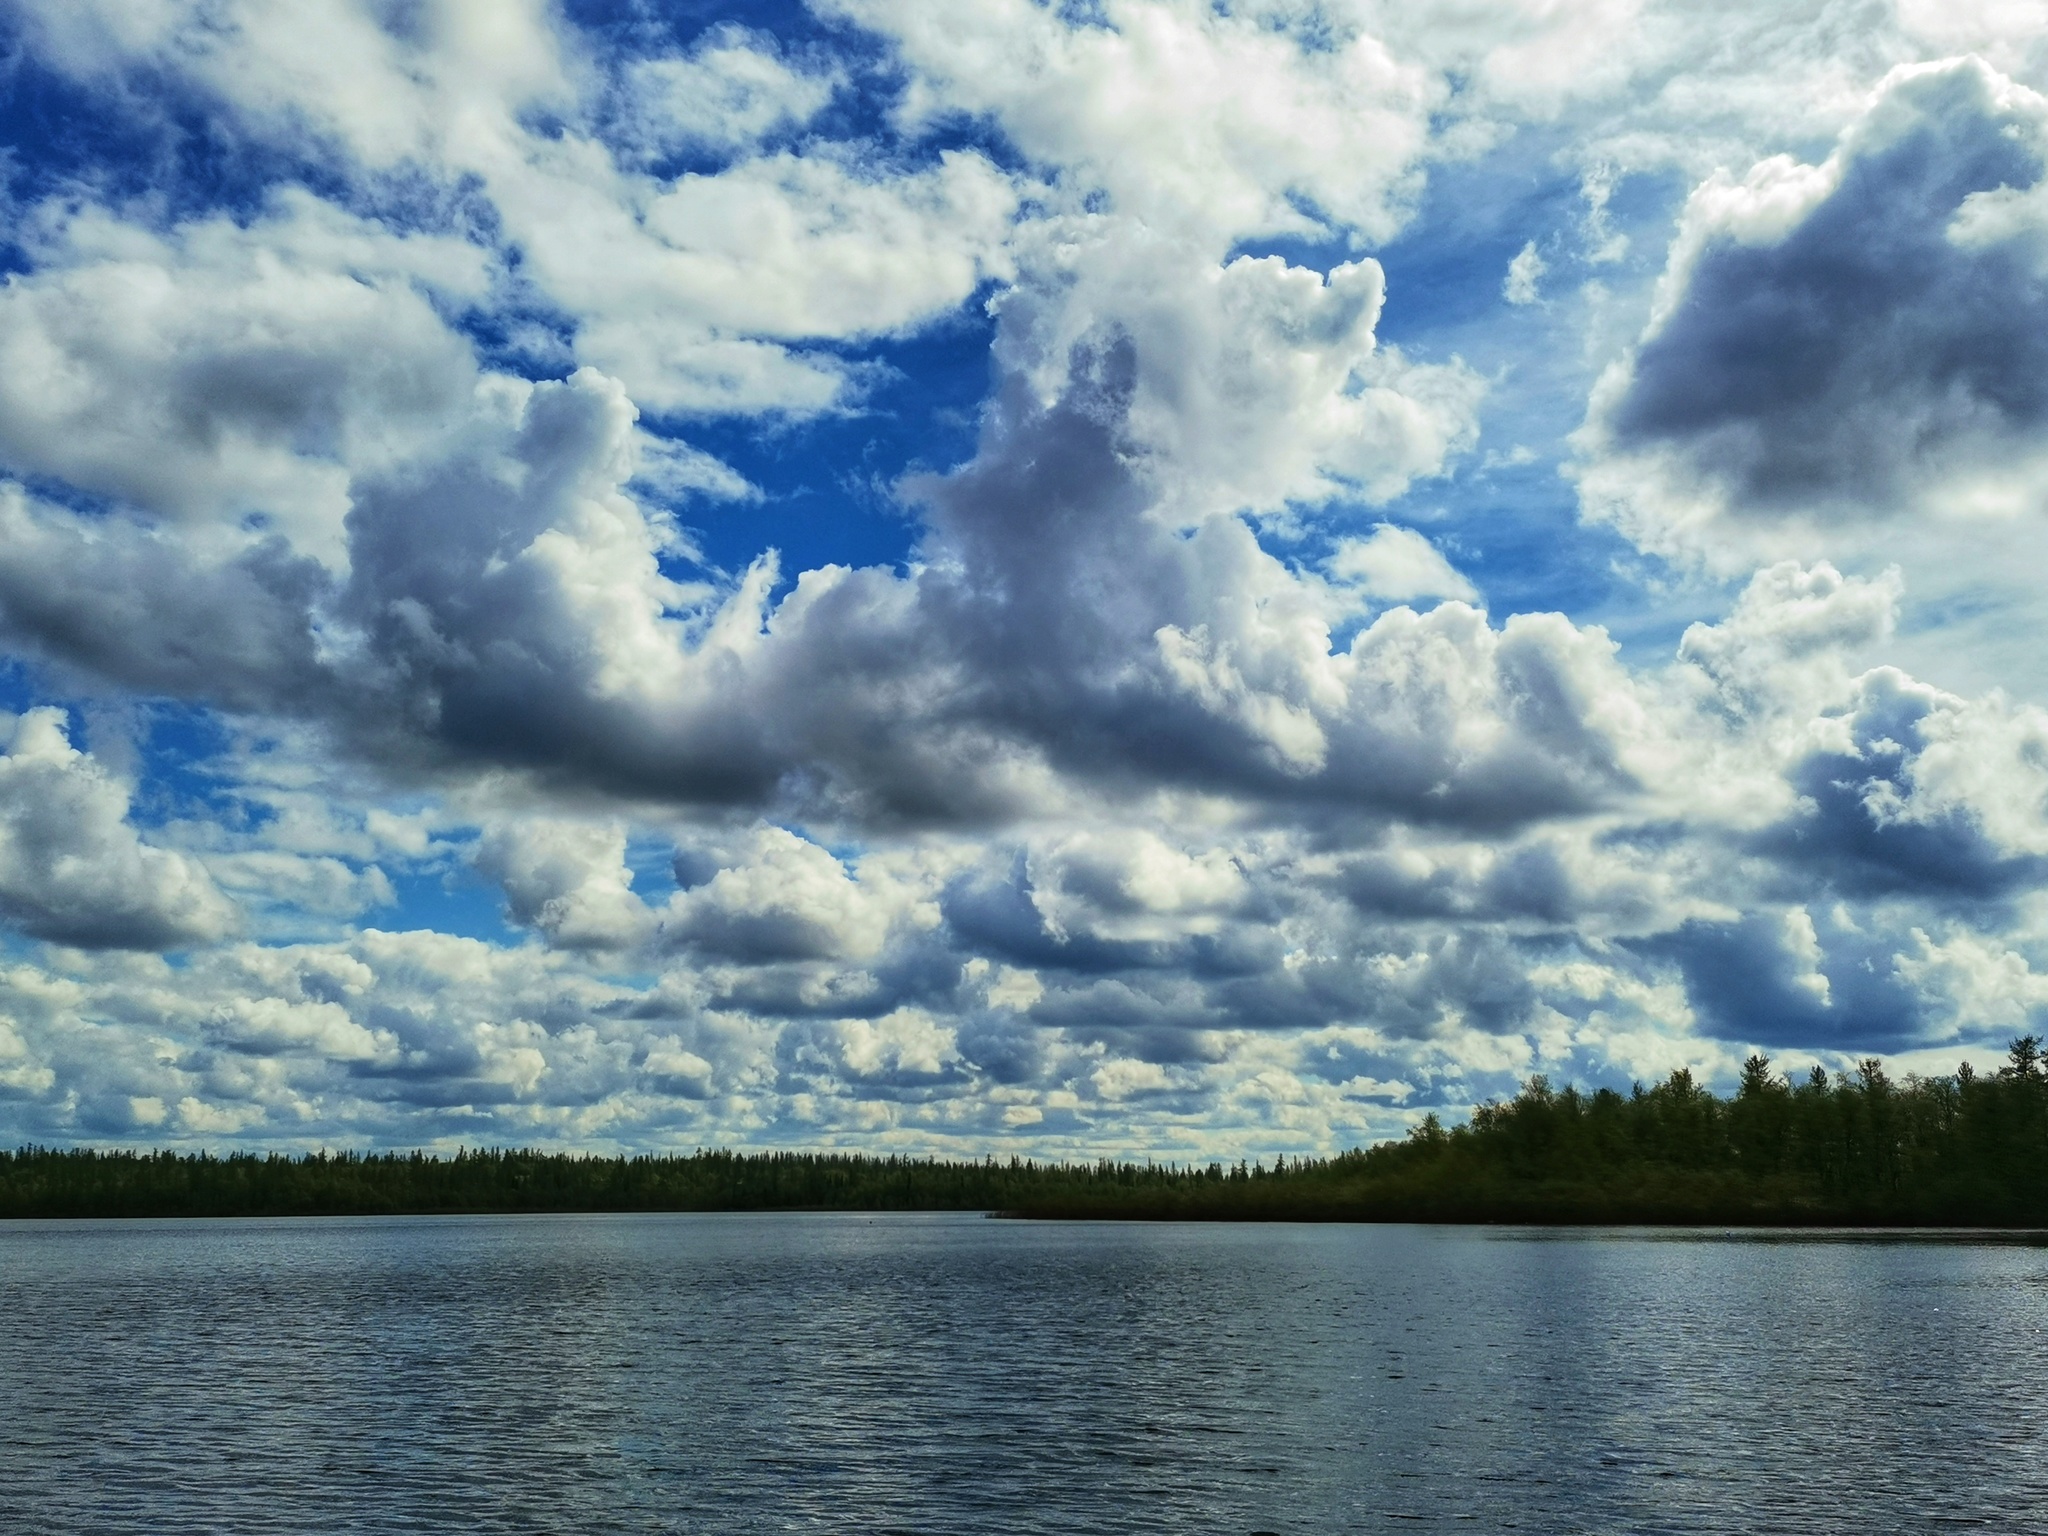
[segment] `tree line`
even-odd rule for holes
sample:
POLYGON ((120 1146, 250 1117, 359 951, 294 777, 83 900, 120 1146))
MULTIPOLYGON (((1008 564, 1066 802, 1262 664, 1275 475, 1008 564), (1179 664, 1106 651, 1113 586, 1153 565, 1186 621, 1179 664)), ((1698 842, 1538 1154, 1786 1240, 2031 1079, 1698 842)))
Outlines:
POLYGON ((1532 1076, 1511 1100, 1480 1105, 1466 1124, 1448 1129, 1431 1114, 1402 1141, 1284 1168, 1275 1176, 1162 1190, 1057 1194, 1033 1205, 1033 1213, 1366 1220, 1646 1223, 2048 1226, 2048 1071, 2040 1039, 2030 1035, 2012 1042, 2006 1067, 1984 1075, 1963 1064, 1954 1075, 1894 1080, 1875 1057, 1833 1077, 1818 1067, 1797 1078, 1777 1073, 1764 1055, 1751 1055, 1731 1096, 1716 1095, 1683 1069, 1653 1086, 1585 1091, 1532 1076))
POLYGON ((1894 1080, 1874 1057, 1846 1074, 1779 1075, 1765 1056, 1751 1056, 1732 1095, 1718 1096, 1681 1069, 1653 1086, 1585 1091, 1532 1076, 1512 1099, 1480 1105, 1466 1123, 1449 1129, 1431 1114, 1404 1140, 1326 1158, 1183 1166, 1128 1162, 954 1161, 832 1153, 699 1151, 689 1155, 603 1157, 511 1150, 422 1153, 202 1154, 27 1148, 0 1154, 0 1217, 355 1215, 428 1213, 777 1210, 992 1211, 1021 1217, 2048 1226, 2048 1069, 2039 1039, 2016 1039, 2001 1071, 1894 1080))
POLYGON ((1102 1199, 1176 1186, 1203 1175, 1199 1171, 1116 1161, 1071 1165, 1022 1160, 953 1161, 855 1154, 701 1150, 688 1155, 591 1156, 512 1149, 463 1150, 446 1157, 420 1152, 316 1152, 302 1155, 28 1148, 0 1153, 0 1217, 234 1216, 778 1210, 1007 1210, 1050 1198, 1102 1199))

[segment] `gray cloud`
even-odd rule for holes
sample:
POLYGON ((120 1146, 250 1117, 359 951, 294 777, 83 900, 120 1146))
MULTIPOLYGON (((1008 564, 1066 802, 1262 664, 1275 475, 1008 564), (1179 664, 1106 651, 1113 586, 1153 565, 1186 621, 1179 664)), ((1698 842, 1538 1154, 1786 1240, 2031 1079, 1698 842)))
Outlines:
POLYGON ((1696 196, 1667 281, 1674 291, 1595 420, 1609 447, 1624 454, 1663 451, 1721 493, 1736 514, 1810 513, 1853 521, 1882 516, 1990 471, 2019 471, 2038 456, 2038 432, 2048 421, 2048 290, 2035 237, 2024 221, 1976 219, 2043 180, 2044 103, 1972 60, 1899 73, 1824 167, 1801 169, 1767 161, 1741 186, 1712 182, 1696 196))
POLYGON ((1887 668, 1860 679, 1846 723, 1851 737, 1844 750, 1813 751, 1792 765, 1787 777, 1801 797, 1795 813, 1752 838, 1750 846, 1797 870, 1821 889, 1854 896, 1910 895, 1929 900, 1985 900, 2040 887, 2048 878, 2048 857, 2037 851, 2001 845, 1971 804, 1922 792, 1915 775, 1929 743, 1929 724, 1941 720, 1943 697, 1887 668))
POLYGON ((442 321, 429 295, 474 302, 487 286, 488 254, 458 238, 394 233, 289 186, 246 224, 216 217, 160 234, 119 221, 97 206, 48 204, 23 210, 16 227, 38 266, 0 291, 0 464, 190 527, 238 524, 251 517, 289 533, 299 550, 329 561, 337 555, 351 472, 415 452, 462 417, 478 378, 470 345, 442 321))
POLYGON ((1873 931, 1833 913, 1796 908, 1754 913, 1730 922, 1689 921, 1670 934, 1640 946, 1646 954, 1675 962, 1684 975, 1689 997, 1714 1031, 1726 1039, 1752 1040, 1771 1048, 1879 1052, 1908 1048, 1924 1039, 1928 1022, 1925 1004, 1897 963, 1902 934, 1888 925, 1873 931))
POLYGON ((1089 933, 1054 932, 1037 904, 1024 861, 1020 856, 1006 873, 978 872, 955 881, 945 891, 941 905, 951 931, 973 952, 1017 964, 1083 972, 1135 970, 1174 962, 1179 945, 1108 939, 1089 933))
POLYGON ((14 646, 71 669, 146 693, 198 699, 231 710, 270 710, 329 697, 332 685, 318 658, 316 614, 332 583, 317 563, 294 554, 281 539, 263 538, 221 559, 197 553, 163 532, 121 517, 86 519, 29 501, 18 487, 0 486, 0 626, 14 646))
POLYGON ((596 375, 498 392, 483 415, 436 457, 359 481, 347 520, 348 578, 338 586, 309 564, 262 545, 213 565, 174 553, 170 582, 139 526, 90 541, 68 513, 20 511, 27 537, 0 555, 0 597, 16 634, 48 654, 138 687, 320 719, 371 759, 397 766, 510 767, 643 800, 765 806, 868 823, 985 821, 1056 802, 1062 780, 1133 793, 1163 783, 1275 802, 1328 803, 1447 823, 1499 826, 1594 808, 1635 786, 1602 704, 1631 686, 1604 639, 1553 616, 1519 616, 1497 631, 1465 604, 1387 612, 1341 652, 1328 644, 1340 599, 1263 551, 1242 521, 1215 518, 1184 536, 1160 520, 1142 463, 1118 435, 1128 403, 1129 347, 1080 355, 1068 393, 1041 409, 1013 389, 994 413, 975 462, 912 488, 929 521, 916 572, 812 571, 771 605, 767 564, 730 592, 673 578, 674 536, 630 499, 633 411, 616 385, 596 375), (37 596, 81 550, 102 604, 58 604, 37 596), (81 625, 79 611, 119 614, 122 623, 81 625))

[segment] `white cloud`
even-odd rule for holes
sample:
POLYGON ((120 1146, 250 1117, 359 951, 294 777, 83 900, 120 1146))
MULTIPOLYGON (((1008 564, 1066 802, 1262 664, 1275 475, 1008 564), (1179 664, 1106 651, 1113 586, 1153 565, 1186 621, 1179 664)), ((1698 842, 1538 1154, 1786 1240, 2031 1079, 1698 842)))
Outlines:
POLYGON ((665 184, 623 179, 597 145, 556 146, 504 184, 498 199, 527 257, 527 275, 579 319, 577 355, 621 377, 641 402, 656 410, 702 413, 831 407, 851 386, 851 374, 827 354, 807 355, 798 343, 900 334, 956 309, 984 282, 1008 272, 1004 245, 1018 197, 1011 181, 979 154, 949 151, 931 168, 894 175, 827 148, 748 160, 716 174, 687 174, 665 184))
POLYGON ((1031 849, 1026 868, 1032 887, 1031 899, 1052 938, 1063 941, 1076 934, 1116 942, 1173 942, 1195 935, 1217 932, 1247 905, 1251 892, 1243 873, 1226 848, 1179 848, 1152 831, 1135 829, 1106 829, 1071 833, 1031 849))
POLYGON ((211 1021, 211 1034, 232 1049, 262 1056, 302 1052, 337 1062, 393 1060, 397 1042, 389 1033, 376 1034, 355 1021, 344 1006, 336 1002, 247 996, 232 998, 211 1021))
POLYGON ((779 827, 764 827, 751 834, 738 862, 718 870, 708 881, 673 898, 663 914, 663 939, 712 955, 741 960, 859 959, 873 956, 881 948, 893 915, 889 894, 866 890, 830 852, 779 827))
POLYGON ((628 948, 648 937, 655 919, 631 889, 634 876, 625 863, 627 833, 619 822, 595 824, 545 820, 530 815, 497 824, 486 833, 475 853, 476 869, 502 886, 513 921, 539 929, 551 943, 565 947, 628 948))
POLYGON ((1503 286, 1503 296, 1509 304, 1528 305, 1537 302, 1540 296, 1539 285, 1547 270, 1535 240, 1527 242, 1510 262, 1503 286))
POLYGON ((948 110, 988 115, 1050 179, 1048 217, 1021 227, 1014 241, 1019 281, 997 304, 1003 324, 997 355, 1048 403, 1063 390, 1075 348, 1131 344, 1135 368, 1128 429, 1149 452, 1173 514, 1187 521, 1247 507, 1268 513, 1349 493, 1383 500, 1470 443, 1480 382, 1457 361, 1420 366, 1375 343, 1385 279, 1376 260, 1337 261, 1324 270, 1232 253, 1238 243, 1282 234, 1357 242, 1388 239, 1405 218, 1439 85, 1353 28, 1331 34, 1315 17, 1224 13, 1204 4, 1123 1, 1084 21, 1020 0, 956 6, 942 25, 918 6, 862 0, 839 8, 893 38, 913 76, 903 110, 909 120, 948 110))
POLYGON ((206 867, 217 883, 248 908, 277 912, 289 921, 315 917, 354 918, 376 907, 394 906, 396 897, 387 875, 377 866, 358 867, 334 857, 313 857, 267 848, 209 855, 206 867))
POLYGON ((168 0, 139 13, 112 5, 31 8, 30 29, 49 59, 89 77, 139 69, 169 71, 214 94, 251 132, 298 146, 308 134, 334 147, 364 176, 423 166, 452 184, 471 183, 487 197, 521 281, 575 324, 575 356, 624 377, 650 408, 691 413, 828 410, 844 402, 856 377, 837 359, 801 343, 899 334, 955 309, 983 282, 1007 271, 1002 245, 1017 201, 1011 181, 977 153, 949 151, 936 166, 897 171, 846 145, 742 159, 722 172, 659 180, 638 168, 652 136, 689 136, 717 124, 728 148, 816 107, 829 82, 794 71, 734 33, 718 34, 691 58, 646 61, 627 78, 621 142, 604 139, 601 74, 549 6, 533 0, 495 7, 436 0, 405 25, 352 0, 318 0, 286 19, 245 0, 214 8, 168 0), (554 119, 555 132, 535 128, 536 114, 554 119))
POLYGON ((1378 344, 1374 332, 1384 297, 1384 274, 1371 258, 1335 265, 1326 275, 1270 257, 1214 264, 1160 243, 1144 225, 1109 223, 1057 248, 1059 303, 1040 310, 1034 291, 1002 305, 1006 327, 998 352, 1053 394, 1063 385, 1075 348, 1129 343, 1134 371, 1128 430, 1146 450, 1172 515, 1189 522, 1240 509, 1279 513, 1289 502, 1319 504, 1348 493, 1378 502, 1441 470, 1452 454, 1469 446, 1483 385, 1462 364, 1417 365, 1378 344))
POLYGON ((740 150, 777 131, 801 127, 827 105, 841 81, 837 70, 792 68, 770 37, 729 26, 709 33, 689 54, 635 59, 623 69, 623 91, 629 122, 627 137, 639 140, 651 154, 683 149, 740 150))
POLYGON ((0 760, 0 917, 33 936, 83 947, 172 948, 217 941, 235 925, 238 914, 197 862, 143 842, 128 820, 129 793, 92 758, 69 745, 63 711, 42 707, 17 717, 3 717, 7 752, 0 760))
POLYGON ((81 0, 30 0, 22 14, 41 55, 89 79, 151 68, 190 79, 234 106, 254 123, 282 137, 318 136, 336 141, 371 166, 487 154, 502 149, 511 122, 524 109, 569 104, 585 66, 545 0, 477 4, 470 0, 428 0, 399 28, 386 11, 354 0, 309 0, 286 14, 258 0, 81 0))
POLYGON ((1477 591, 1422 534, 1383 522, 1366 539, 1340 539, 1326 564, 1332 576, 1354 584, 1371 597, 1384 602, 1407 602, 1424 598, 1453 598, 1473 604, 1479 600, 1477 591))
POLYGON ((1791 709, 1806 717, 1839 696, 1850 680, 1852 657, 1865 655, 1892 632, 1903 587, 1898 571, 1889 571, 1875 580, 1844 576, 1825 561, 1809 567, 1785 560, 1755 573, 1730 613, 1716 625, 1692 624, 1681 638, 1678 655, 1711 678, 1721 705, 1740 716, 1791 709))
POLYGON ((490 260, 461 240, 423 235, 395 236, 299 192, 286 191, 263 217, 244 225, 220 218, 195 221, 158 234, 97 208, 44 205, 27 222, 37 268, 0 289, 0 463, 17 473, 51 477, 161 518, 204 528, 217 543, 250 526, 281 532, 299 550, 339 565, 351 471, 388 466, 417 451, 467 411, 476 376, 469 346, 437 317, 433 294, 466 301, 481 295, 490 260))
POLYGON ((1096 19, 1078 20, 1029 0, 977 0, 939 13, 908 0, 836 0, 833 8, 893 37, 915 76, 904 109, 909 116, 959 109, 995 118, 1028 156, 1109 195, 1113 212, 1170 240, 1189 239, 1213 257, 1249 234, 1318 233, 1326 220, 1383 240, 1399 225, 1440 85, 1363 33, 1316 34, 1313 19, 1226 11, 1190 0, 1109 0, 1096 19))

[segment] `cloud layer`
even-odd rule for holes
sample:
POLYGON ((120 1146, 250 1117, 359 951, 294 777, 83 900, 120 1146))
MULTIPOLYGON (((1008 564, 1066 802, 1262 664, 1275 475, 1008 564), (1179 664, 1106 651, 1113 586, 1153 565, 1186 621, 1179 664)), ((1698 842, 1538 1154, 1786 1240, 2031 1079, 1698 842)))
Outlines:
POLYGON ((2032 32, 1904 7, 1846 33, 1829 7, 1250 5, 1120 0, 1082 15, 1028 1, 831 0, 766 31, 745 13, 594 31, 549 5, 314 3, 284 25, 262 5, 21 4, 6 23, 23 82, 107 121, 103 142, 17 144, 0 339, 0 608, 11 712, 0 770, 0 1127, 41 1140, 837 1145, 1193 1155, 1337 1148, 1465 1107, 1532 1070, 1618 1083, 1687 1065, 1713 1078, 1760 1046, 1795 1064, 1992 1052, 2048 1012, 2048 721, 2035 680, 1974 638, 2048 620, 2010 572, 2039 541, 2048 111, 2032 32), (819 556, 857 522, 874 558, 819 556))

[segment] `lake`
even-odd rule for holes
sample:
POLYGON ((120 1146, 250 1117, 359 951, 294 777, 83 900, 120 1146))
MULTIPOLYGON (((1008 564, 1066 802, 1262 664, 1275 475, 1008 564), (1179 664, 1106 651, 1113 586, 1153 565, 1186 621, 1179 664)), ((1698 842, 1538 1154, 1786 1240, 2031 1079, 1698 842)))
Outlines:
POLYGON ((1871 1240, 1844 1236, 1393 1227, 1023 1223, 954 1215, 749 1214, 0 1224, 0 1528, 11 1533, 466 1532, 1903 1532, 1980 1526, 2048 1530, 2048 1250, 2024 1242, 1871 1240))

